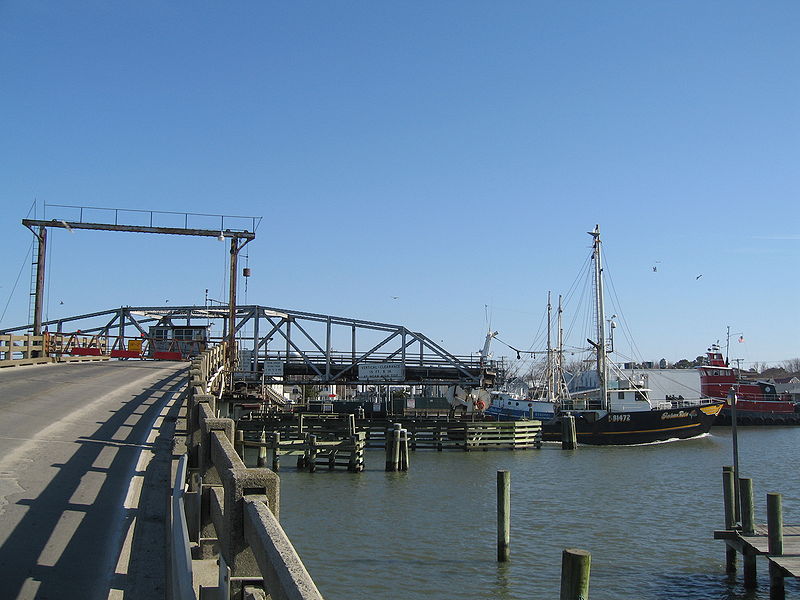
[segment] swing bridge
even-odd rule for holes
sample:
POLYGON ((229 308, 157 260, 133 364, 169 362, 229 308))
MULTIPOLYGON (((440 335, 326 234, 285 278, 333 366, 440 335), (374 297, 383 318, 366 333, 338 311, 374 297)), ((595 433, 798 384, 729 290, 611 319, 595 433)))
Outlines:
MULTIPOLYGON (((234 380, 269 376, 271 383, 344 384, 458 385, 468 387, 491 385, 502 366, 481 358, 480 352, 467 356, 454 355, 426 336, 400 325, 254 305, 238 305, 236 291, 238 254, 252 240, 262 218, 62 205, 45 205, 45 211, 59 216, 48 220, 23 219, 22 223, 34 234, 36 247, 33 264, 31 324, 0 330, 0 335, 32 334, 40 346, 30 352, 36 355, 79 355, 178 360, 198 355, 207 347, 226 342, 225 370, 234 380), (47 235, 48 228, 208 237, 230 241, 229 302, 199 306, 128 306, 47 321, 42 318, 47 235)), ((15 354, 10 341, 6 355, 15 354)))
MULTIPOLYGON (((502 363, 481 360, 480 354, 454 355, 423 334, 399 325, 256 305, 236 306, 234 334, 238 355, 234 370, 234 379, 269 379, 270 383, 332 385, 343 384, 456 385, 472 387, 490 383, 502 368, 502 363)), ((126 306, 42 322, 42 353, 52 355, 92 355, 123 359, 133 358, 179 360, 198 355, 206 348, 230 339, 228 306, 126 306), (164 329, 173 329, 175 336, 163 336, 164 329), (203 331, 203 335, 183 335, 189 331, 203 331)), ((2 335, 20 335, 31 332, 31 324, 0 330, 2 335)))

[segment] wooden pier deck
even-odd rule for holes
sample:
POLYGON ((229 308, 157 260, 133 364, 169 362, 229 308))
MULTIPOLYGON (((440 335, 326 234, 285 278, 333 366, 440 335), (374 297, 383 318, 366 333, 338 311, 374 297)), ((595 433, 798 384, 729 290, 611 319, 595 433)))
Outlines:
POLYGON ((768 544, 768 528, 766 524, 759 524, 754 527, 754 535, 743 535, 739 529, 714 531, 714 539, 725 540, 727 544, 741 553, 764 556, 770 562, 781 568, 787 576, 798 578, 800 574, 800 526, 783 526, 783 553, 779 556, 770 556, 768 544))

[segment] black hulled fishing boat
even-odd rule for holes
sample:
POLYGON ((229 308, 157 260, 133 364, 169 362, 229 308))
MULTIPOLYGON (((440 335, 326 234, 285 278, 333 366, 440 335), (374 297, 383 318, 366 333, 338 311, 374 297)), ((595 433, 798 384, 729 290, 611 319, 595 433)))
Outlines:
POLYGON ((624 445, 643 444, 696 437, 708 433, 724 403, 716 399, 706 398, 655 401, 650 399, 650 392, 644 379, 637 381, 625 375, 609 360, 605 328, 606 320, 604 312, 602 250, 599 225, 590 234, 593 238, 592 250, 595 324, 596 322, 595 341, 588 340, 595 357, 595 377, 586 377, 588 385, 572 386, 569 393, 555 399, 554 418, 543 422, 543 440, 548 441, 561 441, 562 417, 569 414, 575 417, 578 443, 597 445, 624 445))

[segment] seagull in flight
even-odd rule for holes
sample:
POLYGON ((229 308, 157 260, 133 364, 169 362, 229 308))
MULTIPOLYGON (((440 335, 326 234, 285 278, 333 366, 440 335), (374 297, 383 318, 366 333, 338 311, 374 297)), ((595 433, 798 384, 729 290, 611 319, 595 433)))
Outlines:
POLYGON ((697 276, 696 279, 697 280, 699 280, 703 275, 701 274, 697 276))
POLYGON ((399 298, 399 296, 390 296, 392 297, 390 298, 395 300, 399 298))

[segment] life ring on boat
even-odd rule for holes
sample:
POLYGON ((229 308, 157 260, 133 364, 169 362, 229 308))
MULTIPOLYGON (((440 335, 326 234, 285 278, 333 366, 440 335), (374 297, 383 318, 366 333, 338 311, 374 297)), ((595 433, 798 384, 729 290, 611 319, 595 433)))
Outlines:
POLYGON ((486 407, 486 405, 483 400, 478 400, 475 404, 475 408, 480 411, 484 410, 486 407))

